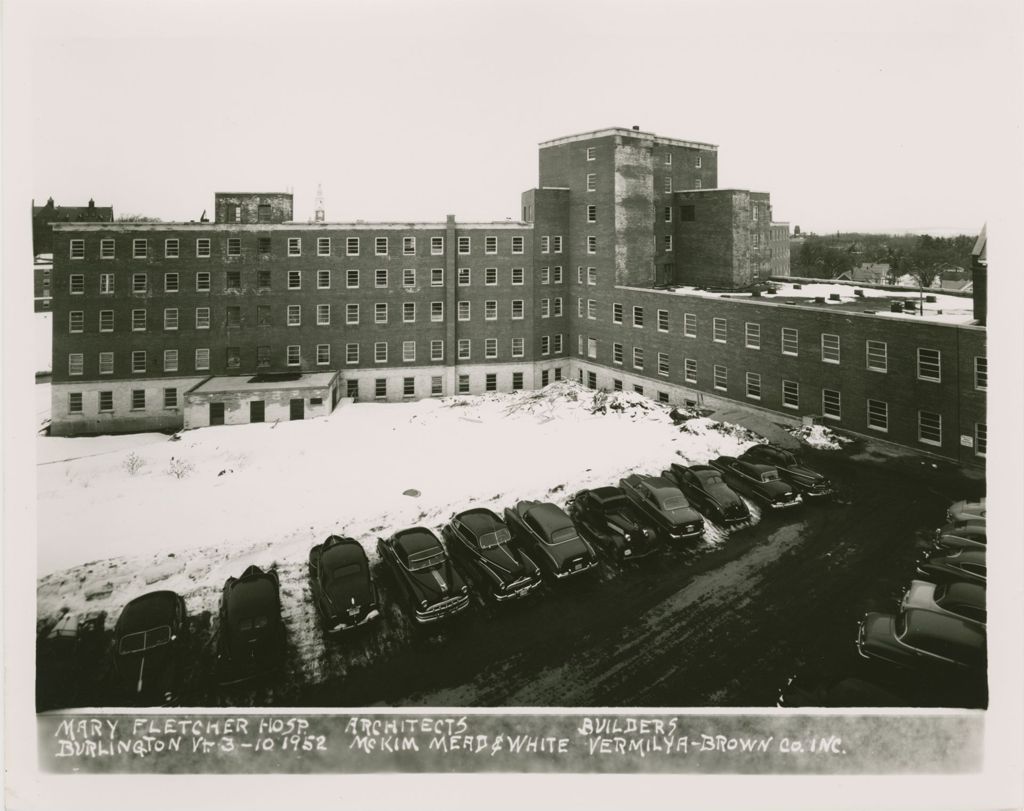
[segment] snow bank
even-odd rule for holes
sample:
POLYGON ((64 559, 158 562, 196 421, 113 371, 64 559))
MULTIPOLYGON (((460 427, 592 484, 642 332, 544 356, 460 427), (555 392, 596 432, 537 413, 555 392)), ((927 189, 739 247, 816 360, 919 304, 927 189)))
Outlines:
POLYGON ((837 434, 826 426, 820 425, 813 425, 789 430, 788 433, 810 446, 822 450, 840 450, 843 446, 853 441, 837 434))
POLYGON ((36 361, 36 372, 48 374, 52 372, 52 313, 48 312, 34 313, 34 330, 36 361))

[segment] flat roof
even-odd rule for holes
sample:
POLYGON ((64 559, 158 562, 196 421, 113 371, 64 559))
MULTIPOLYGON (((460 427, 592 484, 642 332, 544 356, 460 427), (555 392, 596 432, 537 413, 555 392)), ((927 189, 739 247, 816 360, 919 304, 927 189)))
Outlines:
POLYGON ((288 379, 291 375, 284 375, 271 379, 258 380, 258 377, 246 375, 212 377, 188 392, 188 394, 203 394, 248 392, 327 388, 339 372, 322 372, 320 373, 298 374, 295 379, 288 379))
MULTIPOLYGON (((53 226, 55 231, 108 231, 151 232, 173 230, 211 231, 220 230, 231 230, 255 232, 281 230, 317 230, 340 229, 349 231, 364 230, 445 230, 448 222, 303 222, 290 221, 282 223, 259 223, 245 224, 239 223, 185 222, 135 223, 118 222, 106 223, 58 223, 53 226)), ((534 223, 516 220, 503 220, 488 222, 454 222, 457 230, 483 229, 490 230, 509 230, 533 229, 534 223)))
POLYGON ((540 148, 555 146, 573 142, 617 135, 633 138, 643 138, 652 140, 656 143, 712 151, 717 151, 717 145, 706 143, 658 136, 653 133, 637 130, 630 128, 613 127, 585 132, 561 137, 538 143, 540 148))

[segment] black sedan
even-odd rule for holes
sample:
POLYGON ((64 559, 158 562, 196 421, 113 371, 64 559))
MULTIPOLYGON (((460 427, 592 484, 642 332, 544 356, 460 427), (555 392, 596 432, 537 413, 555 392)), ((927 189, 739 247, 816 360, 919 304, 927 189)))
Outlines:
POLYGON ((952 551, 959 549, 975 549, 984 551, 987 547, 987 533, 984 521, 979 525, 973 522, 951 522, 935 531, 936 546, 952 551))
POLYGON ((780 509, 798 506, 802 503, 802 498, 789 484, 783 481, 778 470, 773 466, 756 464, 744 461, 728 456, 722 456, 710 462, 710 466, 721 472, 726 483, 735 490, 748 496, 769 509, 780 509))
POLYGON ((256 566, 249 566, 239 578, 231 577, 225 582, 220 603, 217 658, 218 680, 221 685, 229 685, 249 680, 273 672, 283 664, 285 649, 285 627, 282 619, 278 576, 272 571, 265 572, 256 566))
POLYGON ((633 474, 620 480, 619 485, 627 497, 658 530, 663 537, 669 540, 679 540, 689 538, 702 538, 704 530, 704 520, 690 505, 680 490, 670 481, 661 477, 633 474))
POLYGON ((947 553, 941 549, 917 564, 917 573, 923 578, 936 583, 945 583, 955 581, 960 581, 985 585, 987 581, 986 555, 984 551, 969 549, 963 549, 947 553))
POLYGON ((335 632, 351 629, 379 618, 380 608, 376 588, 371 576, 368 559, 362 546, 354 539, 332 535, 310 550, 308 566, 312 597, 325 632, 335 632))
POLYGON ((114 665, 123 694, 130 697, 130 704, 148 706, 168 706, 177 703, 183 678, 185 652, 188 636, 188 621, 184 600, 175 592, 163 590, 148 593, 134 599, 125 606, 116 624, 114 634, 114 665))
POLYGON ((727 527, 734 526, 751 519, 749 508, 741 496, 734 491, 724 482, 721 472, 707 465, 695 465, 688 467, 674 463, 668 469, 662 472, 662 476, 675 484, 698 510, 727 527))
POLYGON ((569 506, 569 514, 583 536, 600 548, 612 558, 619 561, 641 558, 658 550, 657 530, 626 497, 620 487, 605 486, 591 490, 583 490, 577 493, 569 506))
POLYGON ((446 618, 465 610, 469 605, 468 587, 438 538, 428 528, 416 527, 398 531, 388 538, 379 538, 377 547, 381 560, 392 574, 400 593, 410 612, 411 617, 416 623, 425 624, 446 618))
POLYGON ((771 466, 778 469, 782 478, 786 481, 798 492, 812 498, 824 497, 833 494, 834 490, 831 481, 819 473, 803 465, 797 456, 788 450, 770 444, 761 444, 750 447, 739 456, 739 460, 754 464, 771 466))
POLYGON ((531 501, 521 501, 512 508, 505 508, 504 518, 518 544, 528 552, 545 573, 559 580, 575 576, 594 568, 599 564, 595 551, 580 535, 569 516, 554 504, 531 501))
POLYGON ((524 552, 511 545, 511 532, 505 524, 493 511, 483 508, 474 508, 454 515, 442 530, 442 536, 452 557, 472 576, 483 592, 498 602, 515 600, 527 596, 541 585, 540 571, 532 559, 524 552))
POLYGON ((911 609, 895 615, 873 612, 866 614, 858 629, 857 648, 861 656, 868 659, 877 659, 901 666, 946 669, 979 669, 984 667, 986 655, 986 635, 984 626, 979 623, 953 616, 920 609, 911 609))

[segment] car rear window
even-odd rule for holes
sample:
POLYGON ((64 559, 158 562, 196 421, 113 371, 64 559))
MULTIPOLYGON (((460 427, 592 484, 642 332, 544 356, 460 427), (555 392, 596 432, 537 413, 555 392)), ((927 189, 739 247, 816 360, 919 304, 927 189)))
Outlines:
POLYGON ((258 616, 244 618, 239 623, 237 628, 241 631, 250 631, 265 628, 268 624, 268 618, 264 615, 256 615, 258 616))
POLYGON ((669 496, 663 500, 663 508, 668 511, 675 510, 680 510, 686 508, 688 504, 685 499, 679 496, 669 496))
POLYGON ((432 568, 441 564, 444 562, 444 555, 437 551, 431 550, 424 553, 419 553, 410 557, 408 568, 412 571, 417 571, 432 568))
POLYGON ((511 537, 509 530, 506 528, 501 528, 493 532, 487 533, 481 536, 479 540, 479 547, 484 550, 494 548, 510 541, 511 537))
POLYGON ((560 544, 575 539, 577 535, 576 531, 572 528, 563 528, 554 531, 551 536, 550 544, 560 544))
POLYGON ((119 649, 120 654, 140 653, 165 644, 170 641, 171 631, 169 626, 162 626, 149 630, 126 635, 120 642, 119 649))
POLYGON ((354 578, 360 576, 362 571, 361 567, 355 564, 349 564, 336 567, 331 572, 333 578, 339 580, 354 578))
POLYGON ((769 482, 778 481, 779 477, 778 472, 774 470, 765 471, 760 474, 760 480, 763 482, 769 482))

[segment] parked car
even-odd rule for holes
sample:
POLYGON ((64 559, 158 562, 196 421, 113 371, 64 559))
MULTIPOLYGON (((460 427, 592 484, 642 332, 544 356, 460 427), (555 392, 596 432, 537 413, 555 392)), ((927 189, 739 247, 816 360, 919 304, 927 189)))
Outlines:
POLYGON ((778 470, 773 466, 756 464, 739 460, 729 456, 721 456, 710 462, 710 466, 720 471, 726 484, 741 493, 748 496, 763 506, 770 509, 781 509, 798 506, 802 503, 802 497, 787 483, 783 481, 778 470))
POLYGON ((183 598, 173 591, 161 590, 145 594, 130 601, 121 612, 114 629, 114 666, 122 692, 131 699, 130 704, 148 706, 170 706, 178 702, 184 678, 185 657, 188 635, 188 616, 183 598))
POLYGON ((984 586, 976 584, 956 581, 939 584, 915 579, 903 596, 901 602, 901 610, 920 609, 950 615, 984 624, 987 618, 986 609, 986 590, 984 586))
POLYGON ((857 648, 863 658, 883 660, 902 667, 919 667, 973 669, 984 667, 986 655, 986 635, 984 626, 976 622, 945 614, 919 609, 913 609, 894 615, 872 612, 865 616, 858 629, 857 648))
POLYGON ((987 578, 986 558, 985 551, 961 549, 947 554, 944 550, 938 550, 917 564, 917 574, 928 580, 939 583, 949 582, 958 580, 985 586, 987 578))
POLYGON ((828 478, 802 464, 798 457, 788 450, 770 444, 761 444, 750 447, 739 456, 739 460, 755 464, 773 466, 779 470, 781 478, 786 481, 799 493, 811 498, 825 497, 834 494, 833 485, 828 478))
POLYGON ((936 530, 935 537, 936 546, 952 550, 963 548, 985 550, 987 546, 986 528, 984 524, 979 525, 970 521, 960 521, 950 523, 936 530))
POLYGON ((330 633, 351 629, 375 620, 380 616, 380 606, 377 591, 370 572, 369 562, 365 551, 359 542, 351 538, 330 535, 324 542, 313 547, 309 552, 308 568, 312 597, 324 630, 330 633))
POLYGON ((239 578, 231 577, 224 584, 220 605, 217 657, 218 680, 221 685, 235 684, 271 673, 283 664, 285 649, 285 630, 282 618, 278 577, 274 571, 265 571, 254 565, 248 567, 239 578))
POLYGON ((504 518, 518 544, 527 551, 542 570, 556 579, 563 579, 581 574, 597 566, 598 560, 594 549, 580 535, 569 516, 554 504, 534 501, 521 501, 512 508, 505 508, 504 518))
POLYGON ((658 476, 648 476, 633 474, 620 480, 619 485, 628 499, 640 509, 645 518, 653 523, 663 538, 674 541, 690 538, 701 538, 704 531, 704 521, 700 514, 691 506, 679 488, 668 479, 658 476))
POLYGON ((399 530, 388 538, 378 538, 378 552, 382 561, 393 575, 399 591, 411 612, 411 617, 416 623, 425 624, 453 616, 469 607, 469 588, 440 541, 431 530, 421 527, 399 530))
POLYGON ((57 656, 65 658, 80 657, 86 658, 98 656, 106 647, 104 634, 106 623, 107 613, 101 609, 78 614, 71 612, 65 613, 50 630, 46 637, 46 643, 57 656))
POLYGON ((688 467, 674 463, 661 474, 678 487, 691 504, 705 515, 728 527, 750 520, 749 508, 743 498, 724 482, 721 472, 707 465, 695 465, 688 467))
POLYGON ((582 535, 612 558, 619 561, 644 557, 658 550, 657 531, 625 495, 620 487, 607 486, 578 492, 573 499, 568 511, 570 516, 582 535))
POLYGON ((489 509, 475 508, 454 514, 442 530, 442 536, 453 558, 474 576, 482 591, 498 602, 520 599, 535 591, 541 584, 541 576, 537 564, 523 551, 513 546, 511 532, 499 516, 489 509))
POLYGON ((955 502, 947 509, 946 516, 948 522, 982 518, 986 518, 986 496, 975 500, 962 500, 955 502))

